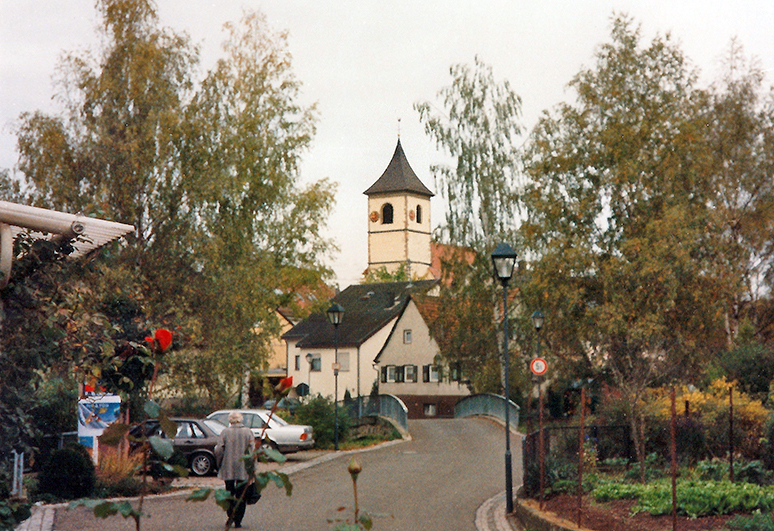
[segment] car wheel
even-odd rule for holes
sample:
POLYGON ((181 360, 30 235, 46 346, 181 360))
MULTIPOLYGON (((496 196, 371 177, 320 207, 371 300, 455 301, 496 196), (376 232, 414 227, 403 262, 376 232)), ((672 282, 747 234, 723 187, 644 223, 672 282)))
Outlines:
POLYGON ((190 467, 194 475, 199 476, 204 476, 212 472, 214 467, 214 463, 213 459, 210 455, 202 453, 197 453, 191 458, 190 467))

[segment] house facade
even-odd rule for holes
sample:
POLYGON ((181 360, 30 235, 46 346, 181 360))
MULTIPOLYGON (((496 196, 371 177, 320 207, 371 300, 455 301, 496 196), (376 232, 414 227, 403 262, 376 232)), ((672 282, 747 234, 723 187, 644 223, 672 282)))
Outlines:
POLYGON ((342 400, 348 390, 353 398, 370 395, 373 385, 379 381, 378 369, 374 365, 374 361, 382 349, 412 293, 426 293, 436 286, 436 281, 415 281, 352 285, 334 297, 330 303, 337 303, 345 309, 342 323, 335 328, 323 313, 315 313, 292 328, 281 337, 286 342, 286 360, 288 371, 296 386, 303 383, 307 384, 312 395, 321 395, 342 400), (338 377, 334 370, 334 363, 338 363, 338 377))
POLYGON ((380 393, 395 395, 407 405, 409 418, 450 417, 454 415, 454 406, 462 397, 470 395, 470 390, 465 383, 459 370, 444 364, 440 360, 440 351, 436 341, 432 337, 427 323, 437 309, 436 304, 431 298, 425 298, 421 303, 410 298, 395 323, 382 349, 374 360, 374 365, 378 369, 380 378, 379 389, 380 393))

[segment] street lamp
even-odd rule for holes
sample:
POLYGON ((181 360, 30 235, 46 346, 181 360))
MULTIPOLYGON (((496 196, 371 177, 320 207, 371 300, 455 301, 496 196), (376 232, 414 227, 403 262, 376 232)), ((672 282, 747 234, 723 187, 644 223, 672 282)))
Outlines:
POLYGON ((344 310, 342 306, 337 303, 333 303, 326 312, 329 320, 334 327, 334 336, 335 358, 333 366, 335 382, 334 411, 334 449, 338 452, 338 376, 340 367, 338 360, 338 327, 341 323, 343 319, 344 310))
POLYGON ((311 377, 312 367, 314 359, 314 357, 312 353, 307 353, 305 357, 305 358, 308 363, 309 368, 308 379, 309 394, 311 394, 311 377))
MULTIPOLYGON (((543 415, 542 376, 537 376, 538 380, 539 400, 539 462, 540 484, 540 505, 541 511, 543 506, 544 486, 544 444, 543 421, 543 415)), ((537 310, 532 313, 531 319, 537 335, 537 357, 541 358, 541 351, 540 332, 544 324, 544 316, 541 310, 537 310)))
POLYGON ((508 322, 507 299, 508 284, 512 276, 517 256, 511 247, 505 243, 499 243, 491 255, 492 261, 496 278, 500 281, 503 287, 503 344, 505 387, 505 440, 506 444, 505 461, 506 513, 513 513, 512 462, 510 444, 509 370, 508 347, 508 322))

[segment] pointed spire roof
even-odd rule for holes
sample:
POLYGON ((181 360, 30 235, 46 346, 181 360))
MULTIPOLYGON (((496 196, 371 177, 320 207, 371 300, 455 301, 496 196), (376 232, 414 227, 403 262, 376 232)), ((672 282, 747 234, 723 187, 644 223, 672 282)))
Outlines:
POLYGON ((419 179, 411 167, 405 155, 399 139, 393 156, 385 171, 377 181, 363 193, 366 195, 409 192, 428 197, 432 197, 434 195, 419 179))

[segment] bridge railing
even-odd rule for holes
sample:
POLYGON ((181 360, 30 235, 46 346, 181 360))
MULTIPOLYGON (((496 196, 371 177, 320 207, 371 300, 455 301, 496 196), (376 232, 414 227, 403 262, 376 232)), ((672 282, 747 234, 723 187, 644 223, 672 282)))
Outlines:
POLYGON ((379 416, 384 417, 392 421, 396 426, 400 430, 404 433, 408 433, 408 408, 399 398, 393 395, 383 394, 375 396, 365 396, 355 400, 355 404, 349 410, 349 414, 354 417, 361 416, 379 416))
MULTIPOLYGON (((457 418, 480 415, 495 417, 505 422, 506 402, 503 396, 487 393, 482 393, 469 396, 462 399, 455 406, 455 418, 457 418)), ((511 400, 508 401, 509 413, 509 422, 513 428, 518 427, 520 407, 511 400)))

